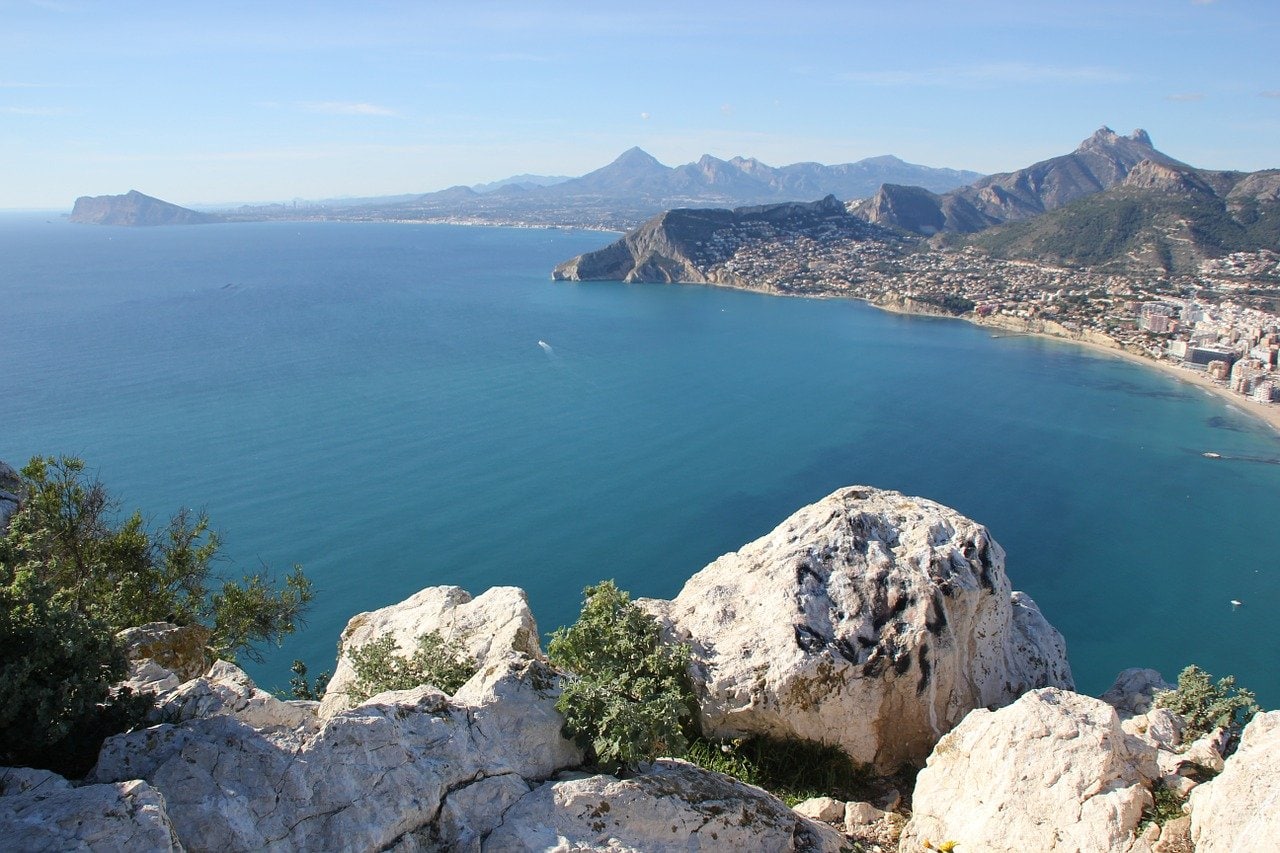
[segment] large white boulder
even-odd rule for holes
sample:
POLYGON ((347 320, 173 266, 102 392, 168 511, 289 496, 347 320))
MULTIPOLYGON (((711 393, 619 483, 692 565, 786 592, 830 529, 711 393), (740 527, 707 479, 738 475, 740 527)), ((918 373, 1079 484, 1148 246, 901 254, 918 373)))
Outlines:
POLYGON ((1237 751, 1226 759, 1221 775, 1193 789, 1190 799, 1191 833, 1197 853, 1253 853, 1264 850, 1280 851, 1280 710, 1257 714, 1244 730, 1237 751))
POLYGON ((607 775, 586 776, 545 783, 513 804, 481 846, 484 853, 561 850, 626 852, 633 851, 840 851, 844 838, 831 828, 801 816, 765 791, 681 761, 662 759, 645 772, 623 779, 607 775))
POLYGON ((416 649, 418 637, 437 630, 445 640, 459 643, 481 668, 516 653, 537 659, 542 657, 537 627, 523 590, 515 587, 494 587, 474 599, 467 591, 455 586, 438 586, 423 589, 405 601, 373 611, 361 613, 350 619, 339 640, 339 658, 319 709, 320 718, 326 718, 353 706, 348 690, 357 680, 348 655, 351 649, 365 645, 386 635, 395 638, 402 655, 408 656, 416 649))
POLYGON ((1027 596, 1011 591, 1003 551, 983 526, 935 502, 862 486, 845 488, 795 513, 766 536, 716 560, 689 580, 674 601, 640 601, 664 624, 668 636, 692 642, 692 671, 704 730, 720 737, 759 734, 812 740, 842 747, 854 759, 889 771, 905 763, 922 761, 934 744, 972 709, 1006 705, 1034 687, 1073 687, 1064 641, 1027 596))
POLYGON ((179 851, 183 849, 172 830, 163 797, 145 782, 133 781, 72 787, 65 779, 50 772, 15 768, 0 768, 0 842, 6 850, 25 851, 179 851))
POLYGON ((1154 746, 1124 732, 1114 708, 1100 700, 1052 688, 1032 691, 1011 705, 996 711, 976 710, 938 743, 916 780, 912 817, 902 834, 901 850, 920 850, 925 842, 957 841, 959 849, 1005 853, 1087 851, 1098 853, 1146 849, 1136 835, 1143 811, 1153 803, 1148 782, 1156 775, 1154 746))

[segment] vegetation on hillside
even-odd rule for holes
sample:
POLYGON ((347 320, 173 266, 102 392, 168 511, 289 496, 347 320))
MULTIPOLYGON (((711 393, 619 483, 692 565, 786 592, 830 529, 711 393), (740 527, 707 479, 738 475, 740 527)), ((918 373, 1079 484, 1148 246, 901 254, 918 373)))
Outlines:
POLYGON ((424 684, 433 686, 447 694, 454 694, 477 670, 477 664, 457 641, 446 641, 437 630, 418 636, 416 649, 408 656, 397 654, 399 644, 391 635, 384 635, 367 644, 353 648, 347 654, 357 679, 347 692, 353 702, 359 703, 381 692, 410 689, 424 684))
POLYGON ((103 736, 127 729, 141 718, 147 705, 125 691, 111 693, 110 686, 124 676, 127 664, 115 635, 122 629, 156 621, 204 625, 212 630, 211 650, 222 658, 259 658, 261 645, 279 642, 297 627, 312 597, 311 584, 298 566, 275 587, 260 572, 229 580, 213 570, 219 543, 205 516, 180 509, 160 530, 149 530, 138 511, 118 521, 118 503, 78 458, 36 458, 21 470, 20 504, 0 542, 0 763, 47 767, 78 775, 89 767, 103 736))
POLYGON ((1184 740, 1190 741, 1220 726, 1236 736, 1253 715, 1261 710, 1252 691, 1237 687, 1234 676, 1226 676, 1214 682, 1211 675, 1192 664, 1181 671, 1176 689, 1157 694, 1155 704, 1181 716, 1186 726, 1184 740))

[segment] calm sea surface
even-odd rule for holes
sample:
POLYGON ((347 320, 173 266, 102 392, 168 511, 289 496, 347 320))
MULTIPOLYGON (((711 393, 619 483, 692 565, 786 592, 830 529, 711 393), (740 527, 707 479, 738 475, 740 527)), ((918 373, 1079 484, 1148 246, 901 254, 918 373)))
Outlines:
POLYGON ((294 657, 328 669, 340 630, 352 614, 399 601, 428 584, 523 586, 544 632, 575 618, 582 586, 609 577, 637 595, 670 597, 706 562, 770 530, 791 512, 845 484, 864 483, 936 499, 986 524, 1008 552, 1008 573, 1066 636, 1079 687, 1096 695, 1126 666, 1154 666, 1171 678, 1187 663, 1238 676, 1269 708, 1280 704, 1280 522, 1280 439, 1222 402, 1159 373, 1057 342, 994 334, 962 322, 890 315, 852 301, 787 299, 709 288, 548 281, 553 264, 613 239, 598 233, 387 224, 252 224, 146 229, 99 228, 15 215, 0 218, 0 458, 19 466, 33 454, 79 454, 124 501, 161 521, 178 506, 204 507, 224 536, 226 573, 304 565, 318 592, 307 627, 249 671, 267 687, 284 687, 294 657))

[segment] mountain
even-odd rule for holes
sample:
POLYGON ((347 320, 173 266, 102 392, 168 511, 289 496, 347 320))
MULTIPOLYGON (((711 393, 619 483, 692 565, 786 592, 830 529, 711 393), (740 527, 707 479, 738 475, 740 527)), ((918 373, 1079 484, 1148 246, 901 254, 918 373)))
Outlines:
POLYGON ((132 190, 122 195, 89 197, 84 196, 77 199, 69 219, 73 222, 95 224, 125 226, 147 226, 193 224, 207 224, 223 221, 220 216, 194 211, 132 190))
POLYGON ((991 175, 937 196, 927 187, 886 184, 871 197, 850 207, 853 213, 871 222, 927 235, 943 231, 971 233, 1002 223, 1023 220, 1066 205, 1075 200, 1120 185, 1137 164, 1146 161, 1179 167, 1186 166, 1155 149, 1147 132, 1139 129, 1125 137, 1104 126, 1079 145, 1075 152, 1046 160, 1013 172, 991 175))
MULTIPOLYGON (((730 207, 814 199, 833 194, 844 201, 868 196, 887 181, 910 182, 942 193, 980 177, 978 173, 914 165, 892 156, 871 157, 857 162, 832 166, 804 162, 775 168, 753 158, 735 157, 727 161, 706 154, 695 162, 669 168, 643 149, 634 146, 606 165, 581 176, 564 179, 524 175, 470 188, 457 187, 404 199, 375 199, 358 209, 342 212, 364 218, 411 218, 569 225, 623 229, 633 227, 664 209, 692 207, 730 207)), ((268 216, 289 215, 289 210, 263 210, 268 216)), ((317 206, 308 206, 309 215, 317 213, 317 206)))
POLYGON ((654 217, 605 248, 578 256, 554 268, 553 280, 609 280, 661 282, 732 282, 708 276, 707 272, 731 257, 740 246, 763 241, 784 241, 799 237, 829 239, 866 237, 883 231, 849 214, 843 203, 830 195, 819 201, 808 203, 784 203, 728 209, 687 208, 670 210, 654 217))
POLYGON ((1138 162, 1117 186, 1082 198, 1037 217, 990 228, 963 241, 995 257, 1094 267, 1103 270, 1195 274, 1204 260, 1237 252, 1280 251, 1280 169, 1249 173, 1202 170, 1165 159, 1138 162))

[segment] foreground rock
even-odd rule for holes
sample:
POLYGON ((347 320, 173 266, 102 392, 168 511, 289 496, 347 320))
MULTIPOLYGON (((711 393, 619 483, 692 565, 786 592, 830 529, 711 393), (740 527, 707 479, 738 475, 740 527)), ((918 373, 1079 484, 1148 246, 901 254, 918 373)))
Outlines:
POLYGON ((514 804, 482 846, 485 853, 555 850, 651 851, 680 850, 841 851, 845 839, 833 829, 799 815, 759 789, 681 761, 658 760, 649 771, 624 780, 603 774, 546 783, 514 804))
POLYGON ((1237 751, 1225 761, 1221 774, 1211 781, 1196 787, 1190 796, 1191 834, 1197 853, 1244 853, 1248 851, 1280 849, 1280 711, 1257 714, 1245 728, 1237 751))
POLYGON ((1026 595, 1012 591, 1004 569, 1004 552, 981 525, 938 503, 866 487, 849 487, 799 511, 766 536, 712 563, 692 578, 673 601, 640 602, 664 623, 669 634, 692 643, 692 670, 704 729, 716 736, 767 735, 837 744, 856 760, 887 771, 925 758, 937 740, 974 708, 1006 705, 1034 687, 1073 687, 1063 639, 1026 595))
POLYGON ((1016 853, 1027 851, 1125 851, 1145 849, 1137 834, 1143 811, 1153 803, 1147 786, 1156 773, 1154 747, 1124 732, 1114 709, 1099 700, 1052 688, 1031 692, 1010 706, 996 711, 976 710, 938 744, 916 782, 912 817, 903 833, 901 850, 920 850, 925 841, 958 841, 961 849, 1016 853))
POLYGON ((184 685, 168 697, 168 715, 185 720, 111 738, 104 745, 91 780, 103 783, 141 778, 164 795, 175 831, 187 849, 228 851, 270 848, 321 850, 386 848, 400 843, 405 849, 456 848, 467 838, 479 837, 501 813, 496 807, 561 769, 581 764, 581 752, 559 734, 563 721, 554 711, 556 677, 539 661, 488 667, 470 687, 480 704, 455 703, 432 687, 379 695, 357 709, 318 722, 314 703, 283 703, 257 690, 236 668, 217 663, 206 677, 184 685))
POLYGON ((375 611, 358 614, 349 621, 339 640, 339 659, 320 707, 320 717, 327 718, 354 705, 349 692, 357 680, 349 658, 350 651, 384 636, 394 637, 401 653, 407 656, 413 652, 421 635, 437 630, 445 640, 459 642, 482 669, 515 654, 535 659, 542 658, 537 627, 523 590, 513 587, 494 587, 474 599, 467 591, 455 586, 439 586, 426 588, 405 601, 375 611))
POLYGON ((117 636, 130 662, 129 676, 125 684, 131 688, 158 692, 175 688, 183 682, 203 676, 212 662, 207 648, 213 631, 201 625, 179 626, 164 622, 153 622, 119 632, 117 636))
POLYGON ((138 781, 72 787, 65 779, 50 772, 17 768, 1 768, 0 773, 0 839, 5 849, 27 851, 99 850, 176 851, 183 850, 171 827, 163 798, 148 784, 138 781))

